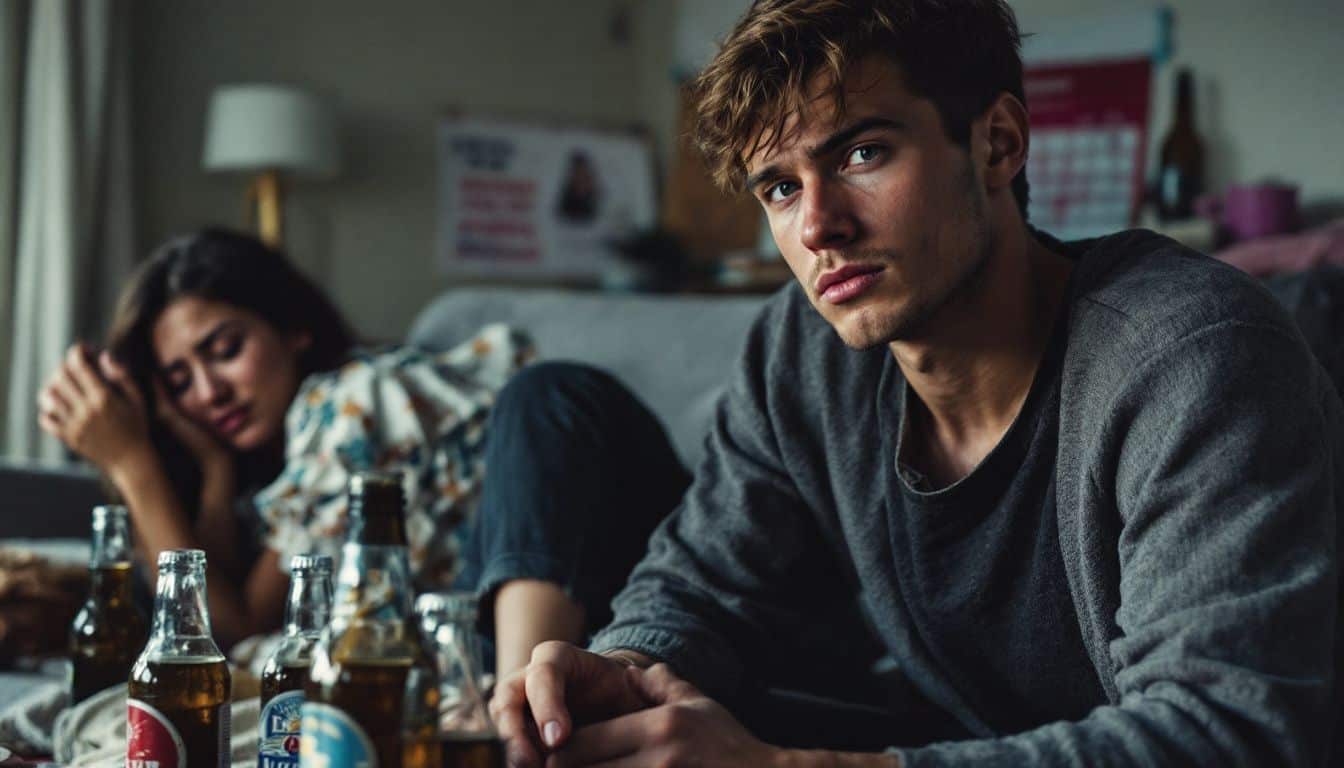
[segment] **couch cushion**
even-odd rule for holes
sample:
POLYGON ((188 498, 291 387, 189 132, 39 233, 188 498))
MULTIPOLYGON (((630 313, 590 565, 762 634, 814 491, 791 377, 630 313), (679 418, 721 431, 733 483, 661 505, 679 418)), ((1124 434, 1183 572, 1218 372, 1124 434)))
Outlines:
POLYGON ((447 292, 424 309, 413 324, 407 341, 438 351, 467 338, 486 322, 503 322, 530 332, 543 359, 580 361, 610 371, 637 393, 663 423, 682 460, 693 469, 703 456, 703 442, 716 403, 744 341, 749 325, 770 297, 612 294, 517 288, 462 288, 447 292))
POLYGON ((106 502, 97 476, 83 464, 73 464, 63 468, 58 468, 0 461, 0 493, 3 499, 3 514, 0 518, 0 539, 65 537, 88 539, 92 506, 106 502))

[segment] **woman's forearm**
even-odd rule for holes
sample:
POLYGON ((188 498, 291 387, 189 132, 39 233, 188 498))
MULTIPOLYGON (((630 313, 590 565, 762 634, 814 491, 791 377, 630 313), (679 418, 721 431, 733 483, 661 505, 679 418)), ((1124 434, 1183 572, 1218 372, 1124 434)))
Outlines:
POLYGON ((234 517, 234 499, 236 488, 232 463, 205 469, 200 497, 200 509, 195 521, 194 532, 197 540, 211 543, 211 560, 218 568, 236 580, 245 577, 239 562, 238 550, 238 527, 234 517))
POLYGON ((217 642, 226 649, 238 640, 263 629, 264 617, 250 615, 238 586, 215 561, 222 557, 227 558, 233 551, 235 531, 230 529, 227 535, 200 536, 192 528, 157 455, 151 454, 129 458, 110 471, 109 476, 126 501, 135 529, 139 552, 151 569, 151 585, 158 574, 153 569, 161 552, 169 549, 192 548, 205 549, 207 556, 207 599, 217 642))

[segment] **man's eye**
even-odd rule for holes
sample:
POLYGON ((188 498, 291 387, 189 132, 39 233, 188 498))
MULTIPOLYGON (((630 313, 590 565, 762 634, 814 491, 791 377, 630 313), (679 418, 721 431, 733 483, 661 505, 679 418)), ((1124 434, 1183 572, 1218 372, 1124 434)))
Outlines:
POLYGON ((779 182, 766 190, 765 195, 767 202, 779 202, 791 195, 796 189, 797 185, 792 182, 779 182))
POLYGON ((852 150, 847 159, 846 164, 850 166, 859 165, 866 165, 880 158, 882 152, 882 148, 876 145, 863 145, 852 150))

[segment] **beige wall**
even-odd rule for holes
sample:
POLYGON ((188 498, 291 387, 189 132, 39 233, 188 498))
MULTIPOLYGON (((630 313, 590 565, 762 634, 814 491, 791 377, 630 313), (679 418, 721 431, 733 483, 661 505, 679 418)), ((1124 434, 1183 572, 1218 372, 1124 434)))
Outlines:
MULTIPOLYGON (((1230 182, 1255 181, 1271 176, 1300 183, 1304 201, 1319 203, 1344 200, 1344 94, 1339 83, 1344 73, 1344 38, 1340 37, 1344 6, 1339 0, 1174 0, 1168 4, 1174 13, 1173 59, 1157 68, 1150 125, 1154 126, 1150 160, 1170 123, 1175 70, 1186 65, 1195 73, 1197 129, 1204 135, 1210 188, 1218 190, 1230 182)), ((1024 32, 1030 32, 1036 19, 1081 18, 1136 7, 1133 3, 1110 0, 1011 0, 1024 32)))
MULTIPOLYGON (((1174 73, 1181 66, 1191 66, 1196 75, 1197 124, 1205 137, 1211 189, 1220 189, 1229 182, 1258 180, 1271 176, 1300 183, 1305 202, 1344 201, 1344 96, 1339 83, 1344 76, 1344 38, 1340 37, 1344 4, 1338 0, 1171 0, 1165 4, 1174 12, 1174 57, 1156 69, 1151 126, 1150 165, 1170 120, 1174 73)), ((678 20, 677 59, 696 61, 714 49, 705 41, 725 35, 738 14, 749 5, 749 0, 675 0, 684 17, 678 20)), ((1072 19, 1085 34, 1091 20, 1158 4, 1116 0, 1010 0, 1024 33, 1072 19)))
MULTIPOLYGON (((664 158, 675 131, 676 93, 671 76, 689 35, 721 36, 748 0, 555 0, 369 2, 365 0, 143 0, 136 4, 134 70, 139 238, 144 248, 168 235, 210 222, 237 223, 241 215, 242 179, 206 174, 199 165, 207 95, 216 84, 260 80, 285 82, 312 88, 335 104, 345 132, 346 173, 335 182, 298 184, 291 195, 289 243, 297 261, 315 274, 362 330, 375 337, 399 338, 418 308, 448 285, 434 264, 436 184, 434 126, 444 107, 622 123, 651 124, 664 158), (631 38, 623 44, 610 36, 614 11, 630 8, 631 38)), ((1275 175, 1302 183, 1306 201, 1344 199, 1344 152, 1338 148, 1344 116, 1338 81, 1344 71, 1344 45, 1339 45, 1336 0, 1175 0, 1176 58, 1159 69, 1152 117, 1157 139, 1168 123, 1172 71, 1181 64, 1193 65, 1198 76, 1199 125, 1209 143, 1211 184, 1275 175)), ((1028 32, 1036 19, 1084 17, 1135 7, 1116 0, 1012 0, 1028 32)))
POLYGON ((448 284, 435 267, 436 152, 433 137, 438 116, 448 107, 628 124, 642 115, 640 37, 648 34, 641 8, 631 15, 635 38, 624 44, 611 39, 612 17, 622 0, 371 1, 367 0, 144 0, 136 4, 133 58, 139 239, 144 249, 168 235, 208 223, 240 223, 243 179, 204 173, 200 166, 204 116, 211 88, 224 82, 275 81, 311 88, 334 104, 344 130, 345 172, 330 183, 299 183, 292 189, 288 241, 296 261, 315 274, 362 331, 376 338, 399 339, 418 308, 448 284))

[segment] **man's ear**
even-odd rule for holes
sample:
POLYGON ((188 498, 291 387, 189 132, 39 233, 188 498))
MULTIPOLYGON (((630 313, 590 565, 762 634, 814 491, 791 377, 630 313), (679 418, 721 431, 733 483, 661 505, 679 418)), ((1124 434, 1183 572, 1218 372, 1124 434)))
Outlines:
POLYGON ((981 124, 980 139, 989 146, 984 158, 984 177, 986 186, 991 190, 1008 188, 1027 160, 1030 134, 1028 113, 1024 105, 1015 97, 1005 92, 1001 94, 977 121, 981 124))

